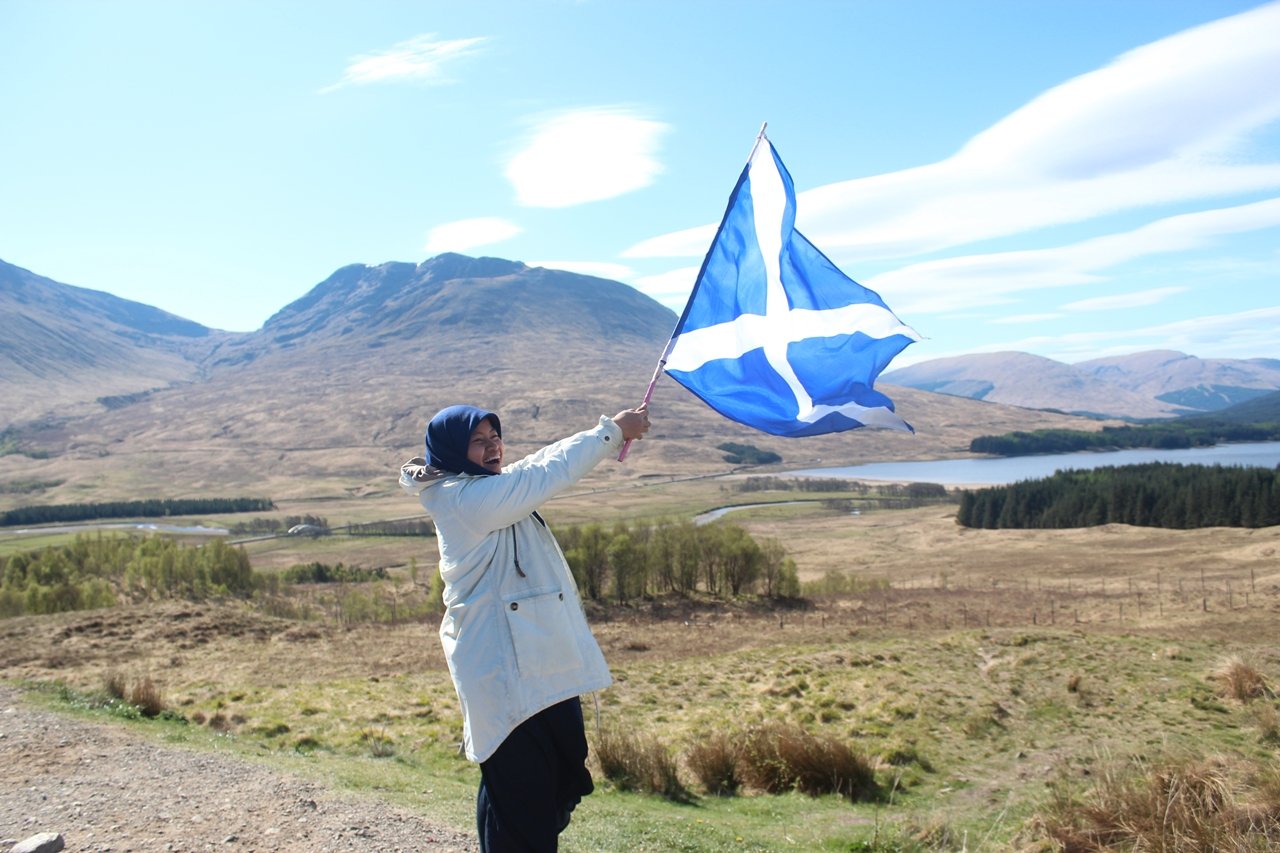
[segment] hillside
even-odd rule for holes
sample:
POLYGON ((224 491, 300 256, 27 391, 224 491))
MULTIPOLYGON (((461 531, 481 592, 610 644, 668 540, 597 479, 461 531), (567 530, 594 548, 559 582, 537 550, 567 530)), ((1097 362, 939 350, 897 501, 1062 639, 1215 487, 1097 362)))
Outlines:
POLYGON ((1280 391, 1266 394, 1209 414, 1188 416, 1188 420, 1207 419, 1227 421, 1235 423, 1280 423, 1280 391))
POLYGON ((1269 359, 1203 359, 1172 351, 1152 351, 1069 364, 1018 352, 976 354, 926 361, 883 374, 884 381, 941 393, 1027 407, 1120 418, 1158 418, 1218 410, 1280 388, 1280 362, 1269 359))
MULTIPOLYGON (((402 460, 420 451, 425 420, 444 405, 467 401, 502 412, 511 455, 523 454, 639 401, 675 319, 671 311, 621 283, 498 259, 443 255, 423 262, 344 266, 251 334, 209 333, 188 355, 169 338, 137 344, 142 354, 183 370, 181 384, 161 384, 167 378, 101 357, 91 367, 109 378, 77 388, 91 402, 119 371, 146 393, 19 422, 12 434, 27 453, 0 457, 0 506, 155 496, 240 495, 301 498, 397 496, 393 475, 402 460)), ((798 441, 767 436, 723 419, 667 378, 661 381, 653 405, 655 428, 623 465, 602 465, 594 478, 607 481, 646 476, 672 477, 729 470, 716 446, 729 440, 780 453, 786 465, 803 466, 963 455, 975 435, 1048 427, 1096 428, 1097 422, 883 385, 917 434, 867 430, 798 441)), ((105 322, 102 305, 68 305, 66 322, 86 329, 105 322)), ((38 398, 43 379, 18 374, 24 394, 38 398)))
POLYGON ((198 378, 203 357, 227 335, 163 311, 101 292, 59 283, 0 260, 0 427, 49 413, 91 410, 97 398, 127 395, 198 378))

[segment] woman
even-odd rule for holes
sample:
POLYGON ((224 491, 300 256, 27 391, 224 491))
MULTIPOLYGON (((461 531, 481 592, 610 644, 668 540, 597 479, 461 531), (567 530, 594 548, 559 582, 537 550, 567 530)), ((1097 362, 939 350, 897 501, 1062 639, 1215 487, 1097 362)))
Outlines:
POLYGON ((435 521, 446 610, 439 634, 463 711, 465 755, 481 764, 481 781, 477 797, 477 826, 482 851, 553 851, 575 805, 594 788, 585 764, 587 748, 579 695, 607 687, 612 681, 602 654, 587 625, 573 578, 555 539, 536 510, 541 503, 578 481, 606 456, 617 455, 624 441, 640 439, 650 427, 644 406, 601 418, 597 426, 552 444, 505 468, 501 421, 496 414, 471 406, 450 406, 431 419, 426 432, 426 455, 403 465, 399 482, 406 491, 417 496, 435 521))

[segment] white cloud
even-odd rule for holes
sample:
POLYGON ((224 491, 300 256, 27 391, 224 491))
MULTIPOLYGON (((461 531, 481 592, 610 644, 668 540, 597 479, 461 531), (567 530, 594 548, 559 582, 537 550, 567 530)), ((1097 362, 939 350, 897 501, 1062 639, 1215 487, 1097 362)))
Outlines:
POLYGON ((1155 348, 1175 350, 1202 357, 1251 358, 1274 349, 1275 330, 1280 324, 1280 305, 1234 313, 1199 317, 1124 331, 1111 329, 1093 332, 1079 332, 1058 336, 1036 336, 975 347, 967 352, 1027 351, 1068 362, 1141 351, 1155 348))
POLYGON ((1075 301, 1061 307, 1066 311, 1107 311, 1154 305, 1173 295, 1185 292, 1189 289, 1180 285, 1112 295, 1075 301))
POLYGON ((682 312, 688 300, 700 268, 695 266, 671 270, 663 273, 639 277, 628 282, 634 287, 677 313, 682 312))
POLYGON ((1167 217, 1126 232, 1104 235, 1061 247, 956 257, 914 264, 867 279, 864 283, 890 300, 899 313, 932 313, 1007 302, 1010 293, 1054 287, 1094 284, 1105 280, 1100 271, 1146 256, 1200 249, 1225 236, 1280 227, 1280 197, 1238 206, 1167 217))
MULTIPOLYGON (((797 212, 799 228, 827 253, 843 249, 856 258, 905 256, 1161 204, 1202 200, 1280 188, 1280 164, 1247 162, 1248 135, 1280 120, 1280 87, 1259 82, 1280 79, 1280 3, 1273 3, 1198 27, 1125 53, 1111 64, 1049 90, 970 140, 957 154, 944 161, 899 172, 831 184, 799 194, 797 212)), ((699 256, 707 246, 706 227, 659 236, 629 248, 627 257, 699 256)))
POLYGON ((477 53, 480 46, 489 39, 482 37, 448 40, 436 40, 435 34, 422 34, 380 51, 356 56, 351 59, 340 81, 321 90, 327 92, 350 85, 361 85, 393 81, 409 81, 428 84, 443 84, 452 82, 446 75, 447 67, 458 60, 477 53))
POLYGON ((523 229, 514 223, 498 217, 483 217, 456 221, 433 228, 428 234, 423 249, 429 256, 444 252, 463 252, 476 247, 500 242, 522 233, 523 229))
POLYGON ((579 261, 537 261, 528 263, 529 266, 571 272, 619 281, 623 281, 634 273, 633 269, 623 264, 607 262, 579 261))
POLYGON ((1059 319, 1063 316, 1059 313, 1041 313, 1037 314, 1010 315, 992 318, 986 322, 997 325, 1003 325, 1007 324, 1014 325, 1026 324, 1049 321, 1059 319))
POLYGON ((566 112, 543 120, 535 128, 523 148, 509 159, 504 172, 515 190, 519 204, 535 207, 559 208, 611 198, 648 186, 664 168, 654 155, 661 137, 668 129, 668 125, 642 117, 630 110, 619 108, 594 108, 566 112))

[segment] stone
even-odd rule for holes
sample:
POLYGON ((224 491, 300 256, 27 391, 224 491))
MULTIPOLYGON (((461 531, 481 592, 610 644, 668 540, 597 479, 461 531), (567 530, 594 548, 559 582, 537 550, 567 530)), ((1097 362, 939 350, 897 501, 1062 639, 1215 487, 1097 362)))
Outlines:
POLYGON ((31 836, 12 847, 9 853, 57 853, 65 848, 64 838, 59 833, 51 832, 44 832, 31 836))

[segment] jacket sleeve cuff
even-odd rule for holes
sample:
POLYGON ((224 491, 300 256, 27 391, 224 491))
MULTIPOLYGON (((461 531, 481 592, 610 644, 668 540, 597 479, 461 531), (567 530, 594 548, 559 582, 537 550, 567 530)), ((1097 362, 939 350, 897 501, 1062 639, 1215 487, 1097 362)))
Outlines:
POLYGON ((596 431, 601 441, 608 446, 615 447, 620 450, 623 443, 623 436, 621 428, 609 417, 601 415, 599 423, 596 431))

